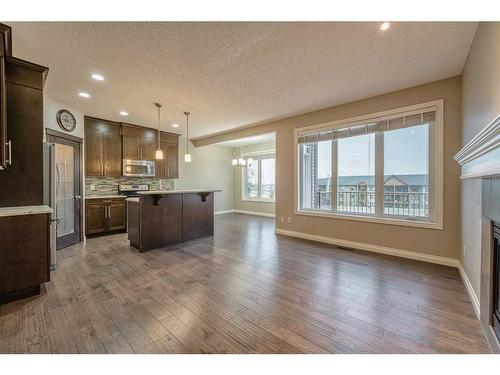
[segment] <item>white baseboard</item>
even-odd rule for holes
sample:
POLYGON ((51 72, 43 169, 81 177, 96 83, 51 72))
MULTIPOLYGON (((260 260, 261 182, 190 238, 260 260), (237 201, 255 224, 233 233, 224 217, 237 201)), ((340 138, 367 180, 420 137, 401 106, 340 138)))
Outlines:
POLYGON ((250 215, 258 216, 275 218, 275 214, 252 211, 238 210, 232 209, 230 210, 216 211, 215 210, 214 215, 226 214, 230 213, 234 213, 250 215))
POLYGON ((259 216, 275 218, 275 214, 269 213, 258 212, 241 210, 233 210, 234 213, 236 213, 250 215, 259 216))
POLYGON ((218 215, 232 213, 233 211, 231 208, 230 210, 226 210, 216 211, 215 210, 214 215, 218 215))
POLYGON ((480 320, 480 303, 478 298, 472 286, 467 274, 465 270, 460 263, 458 268, 466 289, 468 293, 478 319, 480 320))
POLYGON ((376 245, 328 237, 280 229, 276 229, 274 233, 283 235, 319 242, 330 244, 342 247, 357 249, 367 251, 400 257, 448 266, 458 268, 460 264, 458 259, 451 258, 432 255, 420 253, 376 245))

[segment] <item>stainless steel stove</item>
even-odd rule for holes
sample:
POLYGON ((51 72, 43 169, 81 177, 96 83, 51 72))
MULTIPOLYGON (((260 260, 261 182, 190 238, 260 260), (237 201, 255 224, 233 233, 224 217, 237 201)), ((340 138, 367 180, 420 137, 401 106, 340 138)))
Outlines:
POLYGON ((120 184, 118 188, 120 194, 125 195, 128 197, 138 197, 139 195, 138 193, 142 191, 149 191, 150 189, 150 185, 148 184, 120 184))

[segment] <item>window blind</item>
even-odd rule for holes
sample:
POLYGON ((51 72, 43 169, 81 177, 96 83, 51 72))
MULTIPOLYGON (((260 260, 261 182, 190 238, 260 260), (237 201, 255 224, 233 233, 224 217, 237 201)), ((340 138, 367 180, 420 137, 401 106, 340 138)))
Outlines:
POLYGON ((275 158, 275 154, 273 153, 268 153, 266 154, 262 154, 246 156, 244 157, 246 160, 253 159, 251 160, 273 159, 275 158))
POLYGON ((436 110, 429 111, 409 114, 387 118, 378 118, 366 120, 362 122, 348 124, 338 127, 327 127, 310 131, 302 132, 298 134, 298 144, 312 143, 357 136, 361 135, 387 131, 422 125, 427 124, 434 124, 436 116, 436 110))

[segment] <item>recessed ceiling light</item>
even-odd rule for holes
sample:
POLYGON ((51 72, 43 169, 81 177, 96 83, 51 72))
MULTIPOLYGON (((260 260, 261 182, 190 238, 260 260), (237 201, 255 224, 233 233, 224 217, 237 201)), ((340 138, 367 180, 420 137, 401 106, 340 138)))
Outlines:
POLYGON ((390 22, 384 22, 380 24, 380 29, 381 31, 385 31, 389 29, 391 25, 390 22))
POLYGON ((177 128, 180 126, 176 123, 174 123, 173 122, 172 127, 177 128))
POLYGON ((120 113, 119 111, 120 115, 124 116, 128 116, 128 112, 124 111, 120 111, 120 113))
POLYGON ((93 74, 91 75, 92 79, 99 81, 103 81, 104 79, 104 77, 102 75, 98 74, 93 74))
POLYGON ((79 96, 86 98, 90 98, 90 94, 89 94, 85 92, 81 92, 80 91, 79 96))

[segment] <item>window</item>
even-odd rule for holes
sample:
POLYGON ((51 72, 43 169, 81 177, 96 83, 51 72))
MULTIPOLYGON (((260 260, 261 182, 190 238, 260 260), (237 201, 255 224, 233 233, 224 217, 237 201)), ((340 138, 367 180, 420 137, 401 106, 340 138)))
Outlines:
POLYGON ((246 166, 243 170, 243 186, 245 199, 252 200, 270 201, 274 202, 275 198, 275 153, 266 153, 264 154, 260 154, 245 156, 246 166))
POLYGON ((373 221, 442 229, 442 127, 442 100, 434 102, 336 122, 331 124, 315 126, 296 130, 297 156, 297 213, 329 215, 338 216, 354 220, 373 221))

